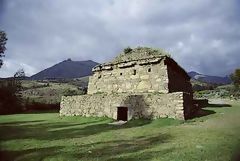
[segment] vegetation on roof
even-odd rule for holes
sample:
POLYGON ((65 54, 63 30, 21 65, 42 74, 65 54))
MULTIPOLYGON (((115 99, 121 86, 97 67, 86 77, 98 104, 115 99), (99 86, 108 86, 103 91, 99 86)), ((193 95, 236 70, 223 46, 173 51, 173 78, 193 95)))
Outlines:
POLYGON ((138 47, 133 49, 129 47, 128 47, 124 49, 122 53, 121 53, 111 62, 109 63, 115 63, 131 61, 136 60, 143 59, 154 58, 164 56, 170 57, 170 54, 165 51, 162 49, 158 49, 146 47, 138 47))

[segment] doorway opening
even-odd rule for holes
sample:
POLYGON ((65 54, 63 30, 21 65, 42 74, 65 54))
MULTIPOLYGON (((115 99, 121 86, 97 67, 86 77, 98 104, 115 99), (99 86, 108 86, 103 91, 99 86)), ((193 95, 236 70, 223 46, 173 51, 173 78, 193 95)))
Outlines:
POLYGON ((118 107, 117 110, 117 120, 128 121, 128 108, 126 107, 118 107))

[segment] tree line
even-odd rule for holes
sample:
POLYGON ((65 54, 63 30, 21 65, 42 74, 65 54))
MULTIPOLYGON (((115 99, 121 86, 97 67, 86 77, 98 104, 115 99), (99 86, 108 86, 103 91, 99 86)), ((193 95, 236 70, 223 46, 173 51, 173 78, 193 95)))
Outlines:
MULTIPOLYGON (((1 79, 0 82, 0 114, 4 114, 21 112, 22 108, 22 98, 20 92, 22 88, 21 82, 20 78, 25 77, 25 73, 23 69, 21 69, 17 71, 12 78, 5 79, 1 79)), ((4 31, 0 31, 0 68, 2 67, 3 63, 3 59, 2 59, 5 55, 7 39, 7 35, 4 31)))

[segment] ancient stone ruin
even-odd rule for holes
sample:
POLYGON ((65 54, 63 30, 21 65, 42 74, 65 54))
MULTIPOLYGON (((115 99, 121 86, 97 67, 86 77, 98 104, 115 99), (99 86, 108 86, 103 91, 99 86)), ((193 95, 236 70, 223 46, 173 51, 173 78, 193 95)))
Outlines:
POLYGON ((128 48, 111 62, 107 63, 101 64, 93 68, 93 76, 89 77, 88 91, 88 95, 70 96, 63 96, 61 101, 60 116, 73 116, 77 115, 84 116, 93 116, 102 117, 104 116, 118 120, 127 120, 141 118, 148 118, 152 119, 159 118, 167 118, 186 119, 190 117, 194 111, 192 87, 190 82, 190 78, 184 70, 164 51, 143 47, 139 47, 134 49, 128 48))

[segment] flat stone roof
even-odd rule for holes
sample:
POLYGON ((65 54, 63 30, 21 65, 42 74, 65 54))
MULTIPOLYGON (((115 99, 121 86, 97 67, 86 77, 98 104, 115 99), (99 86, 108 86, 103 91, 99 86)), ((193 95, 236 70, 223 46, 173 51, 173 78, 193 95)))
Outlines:
POLYGON ((132 48, 127 48, 111 61, 106 63, 100 64, 96 66, 93 68, 93 72, 96 71, 107 70, 111 70, 113 65, 118 65, 119 68, 124 67, 129 67, 136 64, 136 63, 142 65, 151 63, 155 63, 161 61, 163 58, 168 57, 170 58, 170 54, 165 51, 162 49, 157 49, 146 47, 136 47, 138 48, 130 49, 132 48))
POLYGON ((132 48, 127 48, 110 62, 102 64, 104 65, 111 64, 119 64, 119 63, 132 61, 148 59, 157 58, 166 57, 170 57, 170 54, 165 51, 162 49, 157 49, 146 47, 136 47, 138 48, 130 49, 132 48))

